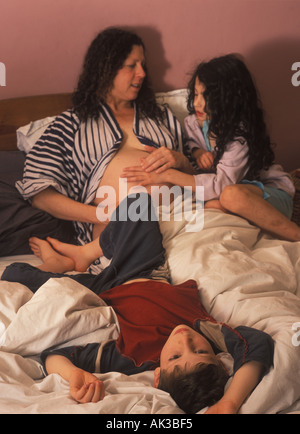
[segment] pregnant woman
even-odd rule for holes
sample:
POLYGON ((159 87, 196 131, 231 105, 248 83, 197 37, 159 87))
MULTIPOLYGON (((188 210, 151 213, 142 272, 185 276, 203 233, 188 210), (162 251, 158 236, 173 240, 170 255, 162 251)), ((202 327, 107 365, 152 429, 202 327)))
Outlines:
MULTIPOLYGON (((95 197, 99 187, 108 186, 113 188, 119 198, 119 177, 125 167, 139 164, 142 157, 149 154, 145 151, 145 146, 155 148, 164 148, 162 159, 180 170, 190 170, 190 163, 182 152, 182 137, 180 124, 167 108, 158 106, 148 80, 144 45, 140 37, 134 33, 117 28, 108 28, 98 35, 88 49, 77 88, 73 95, 73 108, 57 116, 27 156, 23 179, 17 183, 17 188, 25 199, 30 199, 34 207, 41 209, 58 218, 74 221, 78 244, 84 244, 96 238, 103 228, 104 223, 99 222, 96 213, 96 207, 105 197, 95 197)), ((130 189, 136 183, 128 183, 126 188, 130 189)))

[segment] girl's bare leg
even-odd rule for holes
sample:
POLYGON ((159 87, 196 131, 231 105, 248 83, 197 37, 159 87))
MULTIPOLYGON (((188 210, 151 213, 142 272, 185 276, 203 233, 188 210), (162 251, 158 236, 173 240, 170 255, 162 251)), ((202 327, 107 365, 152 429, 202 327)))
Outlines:
POLYGON ((217 209, 222 211, 226 213, 227 212, 226 210, 221 204, 219 200, 210 200, 206 202, 205 203, 204 208, 207 209, 217 209))
POLYGON ((300 227, 286 217, 274 207, 265 200, 263 198, 263 193, 260 188, 252 185, 242 185, 233 185, 225 188, 220 197, 221 205, 230 212, 243 217, 262 229, 281 239, 292 241, 300 241, 300 227))

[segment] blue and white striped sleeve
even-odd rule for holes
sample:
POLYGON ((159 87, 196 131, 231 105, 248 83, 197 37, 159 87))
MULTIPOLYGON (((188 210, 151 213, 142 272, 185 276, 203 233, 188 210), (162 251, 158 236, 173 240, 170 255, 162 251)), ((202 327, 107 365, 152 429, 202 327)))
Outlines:
POLYGON ((169 130, 174 138, 175 144, 174 150, 181 152, 183 152, 184 146, 184 137, 183 130, 179 121, 173 113, 169 108, 165 106, 166 120, 166 124, 169 130))
POLYGON ((26 156, 23 179, 16 183, 16 187, 25 199, 29 198, 49 187, 53 187, 62 194, 74 197, 73 182, 72 182, 77 169, 74 164, 72 156, 73 156, 74 140, 75 134, 79 127, 79 121, 72 111, 68 110, 57 117, 46 130, 42 136, 36 143, 30 152, 26 156))

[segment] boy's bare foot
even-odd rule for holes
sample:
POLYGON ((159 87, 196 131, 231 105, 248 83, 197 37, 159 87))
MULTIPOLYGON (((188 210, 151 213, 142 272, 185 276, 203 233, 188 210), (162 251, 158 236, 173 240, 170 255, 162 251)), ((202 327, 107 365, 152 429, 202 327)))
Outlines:
POLYGON ((49 241, 42 240, 36 237, 31 237, 29 240, 29 244, 32 251, 36 256, 42 259, 43 263, 42 265, 38 267, 40 269, 44 271, 48 271, 56 273, 62 273, 74 270, 74 262, 72 259, 62 255, 55 251, 48 242, 49 241))
POLYGON ((71 244, 64 243, 56 239, 47 236, 47 240, 51 245, 54 249, 62 255, 71 259, 74 263, 74 270, 81 272, 85 272, 91 264, 98 258, 103 255, 99 245, 99 240, 96 240, 88 244, 79 246, 71 244))

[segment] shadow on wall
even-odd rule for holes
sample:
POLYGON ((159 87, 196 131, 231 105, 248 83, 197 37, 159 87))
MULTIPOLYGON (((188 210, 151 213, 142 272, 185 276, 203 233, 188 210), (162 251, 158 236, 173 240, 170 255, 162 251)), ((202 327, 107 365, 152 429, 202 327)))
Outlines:
POLYGON ((161 33, 155 27, 137 26, 132 27, 120 25, 124 30, 129 30, 133 31, 139 35, 142 39, 144 43, 146 50, 146 56, 148 71, 149 76, 154 90, 158 89, 162 89, 167 90, 169 87, 165 80, 165 76, 167 71, 171 66, 167 60, 165 55, 165 51, 162 44, 162 40, 161 33))
POLYGON ((255 47, 245 55, 245 61, 255 79, 262 101, 271 138, 276 145, 275 151, 276 155, 276 160, 282 164, 286 170, 292 170, 300 166, 300 86, 294 86, 292 83, 292 77, 295 73, 292 69, 292 65, 296 62, 300 62, 300 39, 279 38, 267 41, 255 47))
MULTIPOLYGON (((275 152, 277 161, 288 171, 300 167, 300 129, 299 125, 300 115, 300 86, 292 86, 292 76, 296 72, 292 70, 292 65, 296 62, 300 62, 300 39, 284 38, 279 38, 263 42, 247 52, 241 53, 254 78, 261 97, 266 119, 272 142, 276 144, 275 152)), ((161 32, 151 26, 136 26, 132 27, 120 26, 126 29, 135 31, 143 40, 146 48, 146 55, 149 75, 154 89, 171 90, 165 79, 167 71, 171 66, 167 59, 163 45, 161 32)), ((222 53, 215 53, 216 57, 222 53)), ((207 60, 215 56, 213 54, 207 60)), ((197 58, 194 65, 198 63, 197 58)))

